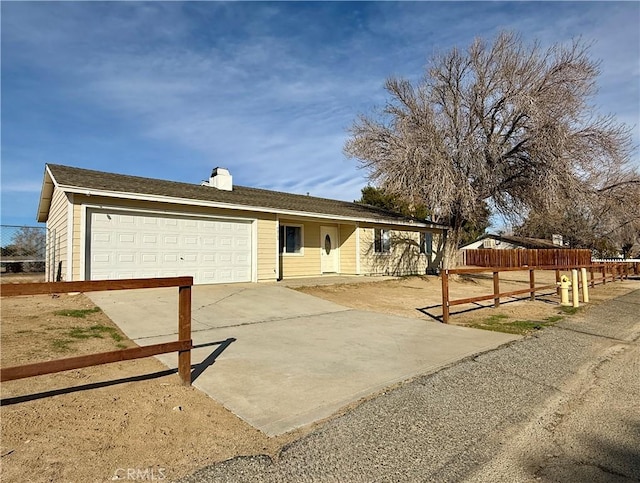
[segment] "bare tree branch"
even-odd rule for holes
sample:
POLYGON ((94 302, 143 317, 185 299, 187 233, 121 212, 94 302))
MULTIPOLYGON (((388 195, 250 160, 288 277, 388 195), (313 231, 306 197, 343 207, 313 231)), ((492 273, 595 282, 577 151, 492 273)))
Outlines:
MULTIPOLYGON (((591 104, 600 65, 589 58, 589 46, 578 39, 567 45, 554 45, 545 50, 538 43, 528 46, 515 33, 503 32, 491 44, 479 38, 464 51, 456 49, 433 57, 422 80, 415 85, 404 79, 389 78, 384 86, 390 96, 384 110, 371 116, 360 116, 351 128, 344 151, 368 171, 370 180, 394 194, 427 206, 451 227, 448 248, 451 256, 464 222, 474 222, 479 204, 486 203, 505 215, 520 219, 533 210, 559 209, 568 203, 592 203, 594 213, 603 200, 594 204, 594 195, 617 192, 608 202, 625 195, 613 188, 624 179, 627 189, 636 173, 628 165, 632 149, 630 130, 611 116, 598 116, 591 104)), ((450 256, 447 265, 455 258, 450 256)))

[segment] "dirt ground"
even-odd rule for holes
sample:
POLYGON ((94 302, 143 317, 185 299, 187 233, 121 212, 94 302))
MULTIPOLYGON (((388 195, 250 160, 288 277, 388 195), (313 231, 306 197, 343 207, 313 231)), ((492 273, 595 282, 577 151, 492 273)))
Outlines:
MULTIPOLYGON (((376 283, 321 285, 295 288, 302 292, 332 301, 339 304, 361 310, 366 310, 422 319, 440 323, 442 315, 442 292, 441 279, 436 276, 416 276, 376 283)), ((536 293, 535 301, 529 301, 529 294, 502 298, 500 307, 494 308, 492 299, 465 305, 451 306, 449 324, 486 328, 484 322, 498 320, 502 325, 521 321, 544 322, 550 320, 555 321, 572 314, 578 315, 596 304, 640 287, 640 277, 625 281, 598 285, 589 290, 590 304, 582 304, 578 311, 561 308, 555 288, 543 290, 536 293)), ((493 294, 492 273, 472 275, 459 276, 449 282, 450 300, 493 294)), ((500 273, 500 291, 505 292, 527 288, 529 284, 529 271, 500 273)), ((536 286, 555 285, 555 272, 536 272, 536 286)))
MULTIPOLYGON (((437 322, 441 322, 442 310, 441 279, 436 276, 422 276, 401 278, 381 283, 344 284, 301 287, 297 289, 308 294, 327 299, 336 303, 357 309, 381 312, 407 317, 418 318, 437 322)), ((555 288, 538 293, 536 302, 530 303, 522 295, 517 298, 502 299, 501 308, 493 309, 493 300, 451 307, 450 312, 450 323, 458 325, 470 325, 484 318, 498 314, 510 317, 525 317, 522 307, 526 303, 526 317, 533 320, 542 319, 557 314, 559 309, 558 303, 552 302, 555 288)), ((471 276, 460 276, 449 282, 450 300, 493 294, 492 276, 490 273, 471 276)), ((500 289, 503 292, 525 288, 529 285, 528 272, 511 272, 501 274, 500 289)), ((537 285, 555 284, 555 274, 551 272, 538 274, 537 285)))
MULTIPOLYGON (((182 386, 177 375, 170 372, 155 358, 147 358, 2 383, 0 464, 2 481, 56 481, 83 482, 125 480, 130 476, 170 480, 186 475, 205 465, 240 455, 269 454, 275 457, 284 445, 313 430, 312 426, 275 438, 269 438, 196 389, 182 386)), ((104 314, 82 294, 53 296, 3 297, 1 301, 1 367, 111 350, 133 345, 104 314)), ((433 324, 440 315, 440 280, 436 277, 409 277, 391 281, 302 287, 298 290, 355 308, 420 318, 433 324)), ((478 304, 456 307, 451 318, 452 323, 468 326, 498 315, 501 323, 522 319, 542 321, 554 316, 565 316, 552 294, 535 301, 507 301, 498 308, 479 309, 478 304)), ((492 281, 488 276, 451 281, 451 299, 491 293, 492 281)), ((617 282, 591 290, 592 302, 597 303, 639 287, 640 282, 617 282)), ((528 273, 509 273, 501 281, 501 291, 514 290, 528 283, 528 273)), ((541 283, 555 282, 550 273, 541 283)))
MULTIPOLYGON (((127 478, 127 473, 169 480, 183 476, 202 466, 239 455, 276 454, 283 445, 301 435, 301 431, 271 439, 238 418, 199 390, 182 386, 177 374, 167 374, 166 367, 154 358, 146 358, 2 383, 0 478, 3 482, 101 482, 127 478)), ((88 313, 94 306, 84 294, 52 296, 3 297, 1 301, 1 363, 3 367, 91 353, 115 350, 120 346, 134 346, 101 311, 88 313), (62 310, 85 311, 85 318, 53 314, 62 310), (113 330, 92 330, 91 327, 108 327, 113 330)))

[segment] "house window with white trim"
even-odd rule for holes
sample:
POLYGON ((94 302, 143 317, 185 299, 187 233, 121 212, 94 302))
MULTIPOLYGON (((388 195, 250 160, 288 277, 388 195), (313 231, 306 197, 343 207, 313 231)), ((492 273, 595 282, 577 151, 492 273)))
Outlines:
POLYGON ((280 225, 280 252, 286 254, 302 254, 303 244, 302 245, 303 235, 303 227, 300 225, 280 225))
POLYGON ((380 253, 385 254, 390 253, 391 245, 390 231, 383 229, 375 229, 374 234, 375 240, 374 247, 375 253, 380 253))

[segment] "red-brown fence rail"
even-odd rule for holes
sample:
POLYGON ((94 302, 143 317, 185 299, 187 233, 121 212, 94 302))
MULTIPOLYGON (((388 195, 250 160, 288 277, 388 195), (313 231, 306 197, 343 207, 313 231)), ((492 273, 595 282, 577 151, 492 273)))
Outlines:
POLYGON ((117 290, 169 287, 178 287, 179 306, 178 315, 178 337, 177 341, 68 358, 4 368, 0 368, 0 381, 2 382, 109 363, 148 357, 169 352, 178 352, 178 371, 183 384, 191 385, 191 351, 192 347, 191 332, 191 287, 193 283, 193 277, 173 277, 169 278, 66 282, 18 284, 6 284, 1 287, 1 296, 12 296, 117 290))
POLYGON ((591 251, 587 249, 469 249, 463 251, 463 264, 469 266, 492 267, 522 267, 529 266, 533 267, 550 266, 556 266, 560 267, 571 266, 586 266, 591 264, 591 251))
POLYGON ((589 284, 592 288, 597 284, 604 284, 608 281, 622 280, 628 277, 630 273, 638 274, 640 264, 626 263, 600 263, 594 264, 559 266, 502 267, 465 268, 457 269, 446 269, 441 272, 442 292, 442 307, 443 311, 442 322, 448 323, 450 316, 450 307, 494 299, 494 307, 499 307, 501 298, 530 293, 530 300, 535 300, 535 292, 557 288, 557 284, 536 285, 535 276, 535 271, 555 271, 556 282, 560 280, 560 272, 577 268, 585 268, 589 273, 589 284), (449 293, 449 276, 456 274, 473 274, 493 272, 493 293, 484 295, 452 300, 449 293), (500 285, 499 272, 529 271, 529 287, 507 292, 500 292, 500 285))

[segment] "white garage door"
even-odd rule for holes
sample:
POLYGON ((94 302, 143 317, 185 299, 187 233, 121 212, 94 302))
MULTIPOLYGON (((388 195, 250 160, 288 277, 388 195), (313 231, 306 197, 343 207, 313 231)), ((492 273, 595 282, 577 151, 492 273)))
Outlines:
POLYGON ((193 276, 195 284, 239 282, 251 282, 251 221, 243 221, 143 214, 116 211, 97 210, 89 212, 87 232, 89 240, 87 261, 88 265, 87 272, 91 280, 185 276, 193 276))

